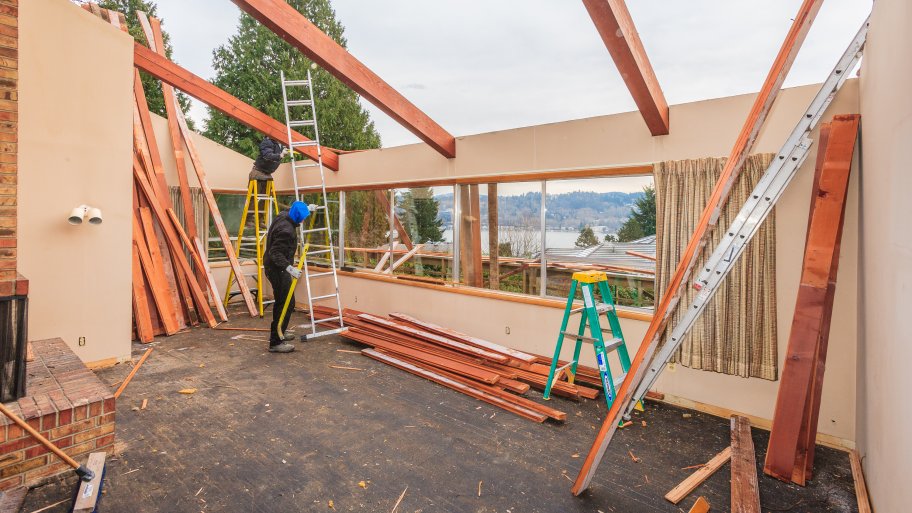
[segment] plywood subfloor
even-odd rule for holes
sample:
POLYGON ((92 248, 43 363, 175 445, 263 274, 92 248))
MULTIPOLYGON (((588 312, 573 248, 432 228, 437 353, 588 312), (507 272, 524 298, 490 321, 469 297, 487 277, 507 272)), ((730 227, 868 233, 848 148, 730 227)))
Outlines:
MULTIPOLYGON (((587 494, 574 498, 568 491, 605 412, 600 402, 555 399, 549 404, 568 412, 568 422, 537 424, 362 356, 337 350, 359 348, 336 337, 298 344, 298 351, 288 355, 267 354, 264 334, 229 331, 198 329, 155 341, 156 349, 118 401, 117 431, 119 455, 109 461, 101 512, 264 512, 321 511, 339 511, 389 512, 406 487, 398 512, 544 513, 597 512, 686 512, 700 494, 706 497, 715 512, 729 511, 729 469, 727 465, 676 507, 663 499, 664 494, 692 471, 681 468, 702 463, 729 444, 728 420, 653 403, 636 416, 634 425, 618 432, 587 494), (179 395, 178 390, 196 388, 193 395, 179 395), (330 365, 354 367, 362 371, 334 369, 330 365)), ((856 512, 850 464, 846 453, 818 446, 817 475, 806 489, 760 475, 762 511, 856 512)), ((22 511, 30 512, 72 495, 73 478, 31 490, 22 511)), ((129 372, 129 366, 121 365, 98 372, 103 381, 114 385, 129 372)), ((753 429, 758 463, 762 463, 769 433, 753 429)), ((231 326, 266 326, 266 322, 235 314, 231 326)), ((531 390, 528 396, 541 401, 540 393, 531 390)), ((63 504, 47 512, 67 511, 63 504)))

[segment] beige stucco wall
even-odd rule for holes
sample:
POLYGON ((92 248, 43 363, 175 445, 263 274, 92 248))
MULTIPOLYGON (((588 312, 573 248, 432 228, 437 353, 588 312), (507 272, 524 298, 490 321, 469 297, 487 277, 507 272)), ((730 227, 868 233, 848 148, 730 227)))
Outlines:
POLYGON ((132 133, 132 39, 67 0, 30 0, 20 3, 20 78, 19 269, 30 281, 29 339, 62 337, 84 361, 130 357, 131 320, 131 171, 132 133), (69 225, 66 219, 71 209, 83 203, 103 209, 104 221, 102 225, 69 225), (85 346, 78 346, 79 337, 85 337, 85 346))
POLYGON ((912 459, 912 440, 909 427, 912 423, 912 409, 907 396, 912 387, 912 377, 906 365, 912 358, 908 321, 912 310, 912 236, 908 223, 912 217, 912 168, 912 94, 912 38, 908 29, 912 24, 912 7, 907 0, 879 0, 875 3, 861 77, 861 96, 863 167, 861 205, 861 276, 859 378, 858 440, 873 506, 877 512, 908 511, 912 500, 912 489, 901 484, 907 479, 912 459))
MULTIPOLYGON (((461 137, 457 141, 457 159, 446 160, 422 144, 343 155, 341 172, 329 174, 328 184, 346 186, 459 176, 522 173, 562 169, 596 169, 667 160, 727 155, 751 106, 753 94, 671 106, 671 135, 652 138, 637 112, 461 137)), ((559 309, 464 295, 343 276, 341 286, 345 306, 377 313, 401 311, 518 348, 545 354, 553 351, 554 336, 562 315, 559 309)), ((849 446, 855 439, 855 395, 857 310, 858 175, 856 167, 850 187, 833 324, 821 412, 820 432, 849 446)), ((777 206, 777 291, 780 364, 784 358, 801 269, 815 154, 814 150, 777 206)), ((760 419, 771 419, 779 383, 760 379, 748 379, 678 367, 663 374, 655 388, 669 395, 745 413, 760 419)), ((755 147, 755 152, 776 152, 817 90, 817 85, 787 89, 781 93, 755 147)), ((210 166, 208 172, 214 188, 243 189, 249 160, 230 166, 210 166)), ((858 113, 858 80, 849 80, 824 117, 825 121, 837 113, 858 113)), ((624 318, 622 324, 631 352, 637 349, 648 323, 624 318)), ((290 183, 287 167, 276 172, 278 188, 287 187, 290 183)), ((592 364, 592 354, 584 353, 585 362, 592 364)), ((302 287, 297 300, 304 300, 302 287)), ((225 160, 220 154, 212 160, 225 160)))

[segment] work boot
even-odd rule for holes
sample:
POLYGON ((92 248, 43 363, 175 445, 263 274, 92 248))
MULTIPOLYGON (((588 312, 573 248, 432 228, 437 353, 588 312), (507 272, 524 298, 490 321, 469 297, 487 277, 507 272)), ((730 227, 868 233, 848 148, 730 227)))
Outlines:
POLYGON ((269 352, 280 353, 289 353, 294 351, 294 346, 286 342, 282 342, 274 345, 270 344, 269 348, 269 352))
POLYGON ((283 340, 287 342, 292 341, 293 341, 297 338, 296 337, 294 334, 286 333, 283 338, 283 340))

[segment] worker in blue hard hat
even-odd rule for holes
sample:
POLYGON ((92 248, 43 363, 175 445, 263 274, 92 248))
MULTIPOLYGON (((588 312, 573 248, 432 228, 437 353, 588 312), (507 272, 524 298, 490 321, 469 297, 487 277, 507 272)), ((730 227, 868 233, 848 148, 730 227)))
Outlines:
POLYGON ((295 304, 291 289, 292 281, 300 277, 302 271, 294 266, 294 256, 298 246, 298 229, 301 222, 307 218, 315 207, 299 201, 294 201, 288 211, 278 214, 267 231, 264 265, 265 274, 272 287, 275 301, 273 305, 273 318, 270 331, 269 352, 288 353, 294 351, 294 346, 288 343, 295 337, 285 333, 295 304), (292 299, 279 332, 279 322, 286 299, 291 291, 292 299))

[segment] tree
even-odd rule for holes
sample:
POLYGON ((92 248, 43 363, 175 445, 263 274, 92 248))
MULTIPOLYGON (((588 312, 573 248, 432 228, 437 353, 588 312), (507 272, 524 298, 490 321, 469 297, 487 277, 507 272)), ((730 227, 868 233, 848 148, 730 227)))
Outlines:
POLYGON ((412 211, 415 229, 413 233, 410 229, 410 234, 415 242, 420 243, 429 243, 440 242, 444 240, 443 234, 441 229, 443 221, 438 218, 439 210, 439 202, 434 198, 432 189, 428 187, 410 188, 406 195, 412 205, 413 211, 412 211))
MULTIPOLYGON (((137 10, 145 12, 148 16, 158 18, 157 7, 153 0, 102 0, 97 2, 101 8, 115 11, 125 15, 130 35, 139 43, 149 46, 136 14, 137 10)), ((147 100, 148 107, 150 111, 166 118, 166 110, 160 81, 145 72, 140 72, 142 84, 147 100)), ((189 98, 178 90, 177 97, 182 112, 186 115, 189 110, 189 98)), ((169 34, 162 28, 162 34, 166 56, 170 59, 172 55, 172 48, 169 34)), ((188 117, 187 121, 189 128, 194 129, 193 120, 188 117)))
POLYGON ((656 233, 656 205, 655 188, 650 185, 643 188, 643 196, 637 199, 628 219, 624 222, 618 231, 617 235, 619 242, 626 242, 636 240, 656 233))
POLYGON ((615 234, 606 234, 604 238, 604 242, 618 242, 618 236, 615 234))
POLYGON ((579 248, 586 248, 599 244, 598 240, 594 233, 593 229, 589 226, 585 226, 581 231, 574 245, 579 248))
MULTIPOLYGON (((285 118, 280 79, 280 71, 289 80, 306 78, 308 69, 312 72, 314 94, 322 145, 345 150, 378 148, 381 142, 368 113, 360 105, 358 95, 326 71, 315 67, 311 69, 312 61, 247 14, 241 14, 236 34, 230 37, 228 42, 213 51, 214 84, 272 117, 283 122, 285 118)), ((205 136, 252 158, 256 158, 262 135, 210 108, 205 136)), ((336 19, 329 0, 288 0, 289 4, 339 44, 345 48, 344 28, 336 19)), ((298 119, 311 119, 310 107, 294 107, 291 117, 298 119)), ((313 138, 312 127, 300 131, 306 136, 313 138)), ((291 89, 300 94, 304 88, 291 89)))

